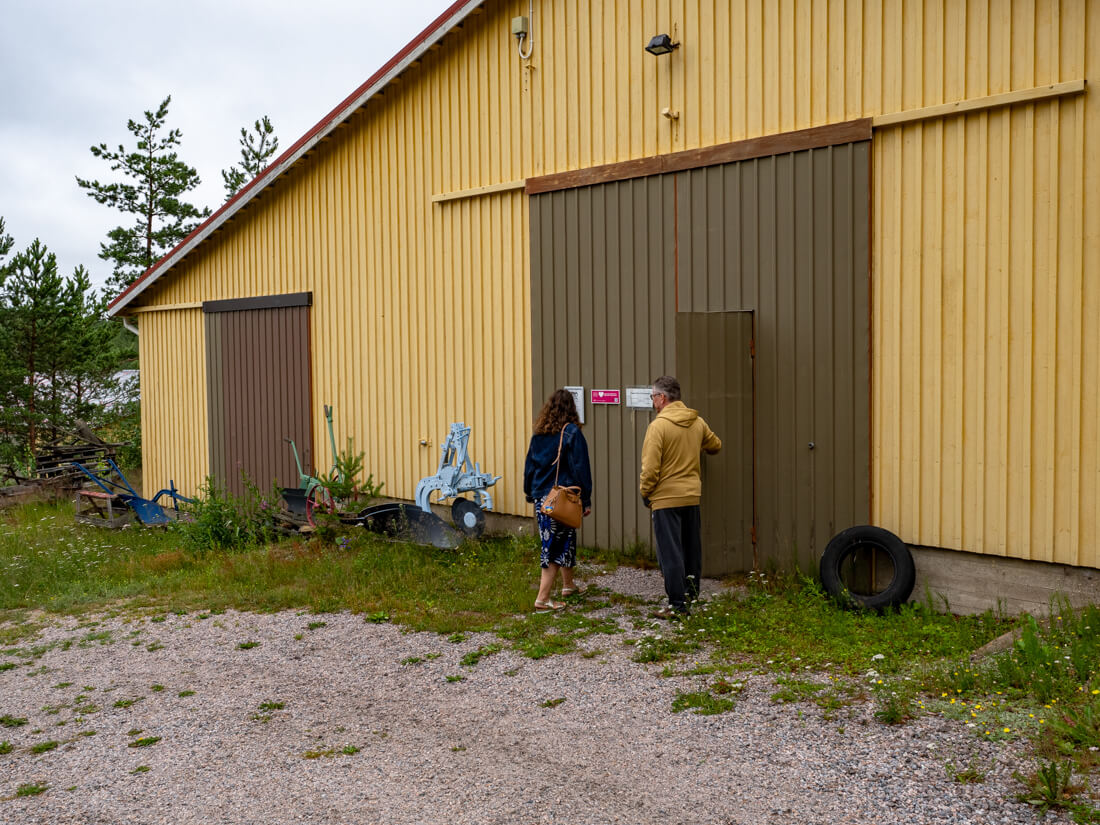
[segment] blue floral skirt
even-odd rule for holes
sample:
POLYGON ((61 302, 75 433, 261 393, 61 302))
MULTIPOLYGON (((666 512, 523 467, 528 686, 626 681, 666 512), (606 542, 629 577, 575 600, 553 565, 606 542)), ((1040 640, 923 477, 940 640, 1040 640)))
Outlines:
POLYGON ((576 564, 576 545, 577 533, 576 529, 560 523, 541 512, 542 501, 538 500, 535 505, 535 509, 541 544, 540 567, 546 569, 551 563, 562 567, 573 568, 576 564))

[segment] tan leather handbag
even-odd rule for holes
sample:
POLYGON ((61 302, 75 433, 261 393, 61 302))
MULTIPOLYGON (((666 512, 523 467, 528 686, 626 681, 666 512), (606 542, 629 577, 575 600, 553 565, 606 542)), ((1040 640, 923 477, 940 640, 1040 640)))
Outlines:
POLYGON ((574 529, 580 527, 583 517, 583 505, 581 499, 581 490, 579 486, 562 487, 557 484, 560 473, 560 460, 564 435, 564 426, 559 439, 559 448, 555 463, 557 467, 554 484, 551 490, 544 499, 541 506, 541 512, 558 522, 574 529))

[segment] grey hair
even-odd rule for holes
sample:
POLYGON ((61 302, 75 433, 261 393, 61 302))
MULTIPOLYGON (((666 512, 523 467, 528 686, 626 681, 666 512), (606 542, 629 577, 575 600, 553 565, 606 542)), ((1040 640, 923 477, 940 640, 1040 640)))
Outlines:
POLYGON ((654 380, 652 384, 653 390, 666 396, 669 401, 679 401, 681 398, 681 390, 680 383, 675 377, 664 375, 654 380))

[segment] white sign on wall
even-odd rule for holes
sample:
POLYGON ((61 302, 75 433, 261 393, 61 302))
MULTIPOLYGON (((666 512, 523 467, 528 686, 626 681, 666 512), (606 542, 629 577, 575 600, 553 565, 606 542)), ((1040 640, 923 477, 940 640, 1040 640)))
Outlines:
POLYGON ((566 386, 562 388, 573 396, 581 424, 585 424, 584 388, 581 386, 566 386))
POLYGON ((653 405, 651 395, 652 389, 648 386, 643 387, 629 387, 625 388, 626 406, 633 409, 653 409, 653 405))

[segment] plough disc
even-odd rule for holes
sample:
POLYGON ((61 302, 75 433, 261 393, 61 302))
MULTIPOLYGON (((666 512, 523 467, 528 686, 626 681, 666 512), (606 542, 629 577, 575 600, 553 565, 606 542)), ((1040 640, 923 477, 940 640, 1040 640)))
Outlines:
POLYGON ((460 544, 462 538, 458 531, 433 514, 425 513, 414 505, 397 502, 366 507, 356 517, 349 519, 348 523, 361 525, 367 529, 393 538, 414 543, 429 545, 442 549, 454 549, 460 544))
POLYGON ((452 504, 452 519, 458 530, 468 536, 479 537, 484 533, 486 519, 484 511, 474 502, 464 498, 456 498, 452 504))

